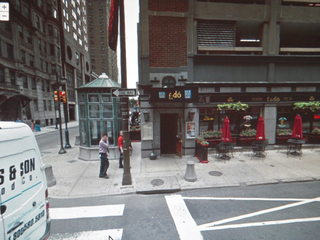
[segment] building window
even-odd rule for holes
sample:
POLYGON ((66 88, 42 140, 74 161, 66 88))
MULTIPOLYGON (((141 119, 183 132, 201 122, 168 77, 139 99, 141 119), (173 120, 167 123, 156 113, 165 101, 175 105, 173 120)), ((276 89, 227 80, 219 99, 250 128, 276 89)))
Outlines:
POLYGON ((34 67, 34 56, 33 55, 29 55, 29 65, 32 67, 34 67))
POLYGON ((41 88, 44 93, 45 89, 45 82, 42 82, 41 87, 41 88))
POLYGON ((25 30, 25 36, 26 42, 32 44, 32 37, 29 31, 27 30, 25 30))
POLYGON ((38 106, 38 102, 36 98, 34 101, 33 99, 34 111, 38 111, 39 110, 38 106))
POLYGON ((29 19, 30 17, 30 11, 29 7, 25 4, 23 4, 22 7, 22 15, 27 18, 29 19))
POLYGON ((20 57, 23 64, 26 64, 26 52, 23 50, 21 50, 20 53, 20 57))
POLYGON ((13 45, 12 45, 8 43, 7 44, 7 58, 8 58, 12 60, 14 59, 13 45))
POLYGON ((5 83, 5 76, 4 69, 2 68, 0 68, 0 81, 1 83, 5 83))
POLYGON ((48 26, 48 35, 50 36, 54 36, 53 29, 53 27, 50 23, 48 26))
POLYGON ((55 48, 54 44, 50 44, 50 48, 49 46, 50 50, 50 56, 55 56, 55 48))
POLYGON ((44 111, 47 111, 47 105, 46 100, 43 100, 44 111))
POLYGON ((16 86, 16 79, 15 72, 11 70, 9 71, 10 77, 10 79, 11 85, 16 86))
POLYGON ((76 52, 75 55, 76 60, 76 64, 79 65, 80 61, 80 56, 78 52, 76 52))
POLYGON ((48 110, 51 111, 52 111, 52 104, 53 106, 52 100, 49 100, 48 103, 48 110))
POLYGON ((167 76, 163 78, 162 83, 162 87, 167 88, 172 88, 176 86, 176 81, 174 77, 170 76, 167 76))
POLYGON ((19 24, 17 24, 17 28, 18 34, 20 38, 20 39, 24 40, 23 29, 23 27, 19 24))
POLYGON ((29 85, 28 84, 28 79, 26 75, 22 75, 21 77, 23 86, 23 88, 28 89, 29 85))
POLYGON ((41 28, 41 19, 40 18, 36 13, 34 19, 35 22, 34 23, 35 27, 39 30, 43 30, 41 28))
POLYGON ((36 81, 34 77, 32 77, 30 78, 31 82, 31 88, 32 90, 36 90, 36 81))

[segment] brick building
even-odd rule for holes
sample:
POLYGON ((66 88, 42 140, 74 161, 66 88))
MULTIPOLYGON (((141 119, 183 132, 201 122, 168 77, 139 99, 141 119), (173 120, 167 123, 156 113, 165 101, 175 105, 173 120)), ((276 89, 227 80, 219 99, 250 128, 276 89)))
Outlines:
MULTIPOLYGON (((245 112, 229 113, 231 128, 234 138, 238 138, 240 129, 247 114, 253 117, 252 127, 259 115, 264 116, 267 137, 271 145, 277 142, 276 134, 280 119, 288 119, 287 126, 291 127, 295 112, 292 109, 292 103, 300 101, 320 100, 320 6, 315 1, 261 0, 140 0, 140 20, 138 29, 139 41, 139 84, 142 118, 142 156, 147 157, 153 149, 158 154, 173 153, 194 154, 194 139, 204 131, 221 129, 221 121, 225 114, 217 109, 217 104, 242 101, 250 106, 245 112)), ((303 116, 304 132, 310 131, 312 127, 320 125, 318 116, 307 114, 303 116)))

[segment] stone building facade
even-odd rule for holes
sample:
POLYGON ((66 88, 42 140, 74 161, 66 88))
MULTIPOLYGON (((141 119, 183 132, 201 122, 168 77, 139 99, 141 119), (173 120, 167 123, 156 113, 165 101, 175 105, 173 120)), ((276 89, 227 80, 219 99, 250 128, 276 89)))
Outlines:
POLYGON ((110 6, 110 0, 94 0, 92 1, 87 1, 88 32, 89 46, 90 57, 92 66, 92 71, 98 75, 105 73, 114 81, 118 81, 117 53, 109 48, 108 43, 108 25, 110 6))
POLYGON ((69 117, 71 120, 76 118, 75 98, 74 88, 89 81, 90 77, 90 62, 86 37, 86 16, 85 1, 27 0, 15 0, 10 2, 10 22, 0 22, 0 116, 0 120, 32 119, 40 121, 41 125, 50 125, 55 124, 57 115, 55 111, 56 107, 53 101, 53 85, 58 80, 64 77, 67 78, 67 87, 69 102, 69 117), (64 50, 66 54, 66 64, 63 64, 64 50), (63 76, 63 65, 66 70, 66 76, 63 76), (65 49, 62 49, 62 43, 65 49), (58 4, 60 4, 61 12, 58 4))

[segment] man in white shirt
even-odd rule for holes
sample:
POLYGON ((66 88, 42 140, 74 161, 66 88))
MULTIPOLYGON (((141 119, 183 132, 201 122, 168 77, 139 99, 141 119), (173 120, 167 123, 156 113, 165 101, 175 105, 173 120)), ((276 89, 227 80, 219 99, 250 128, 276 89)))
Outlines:
POLYGON ((101 135, 103 136, 102 137, 99 143, 99 156, 101 161, 100 168, 100 172, 99 177, 102 178, 109 178, 107 174, 107 170, 109 166, 109 162, 108 157, 109 150, 108 137, 106 133, 105 133, 101 135))

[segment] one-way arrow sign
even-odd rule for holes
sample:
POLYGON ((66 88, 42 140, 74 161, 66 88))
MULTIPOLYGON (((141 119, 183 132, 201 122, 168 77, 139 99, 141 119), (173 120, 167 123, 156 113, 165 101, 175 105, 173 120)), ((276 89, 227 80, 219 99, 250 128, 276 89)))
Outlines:
POLYGON ((136 96, 137 94, 137 90, 135 89, 116 89, 112 94, 117 97, 125 97, 136 96))

